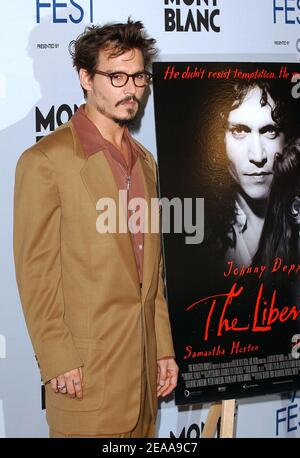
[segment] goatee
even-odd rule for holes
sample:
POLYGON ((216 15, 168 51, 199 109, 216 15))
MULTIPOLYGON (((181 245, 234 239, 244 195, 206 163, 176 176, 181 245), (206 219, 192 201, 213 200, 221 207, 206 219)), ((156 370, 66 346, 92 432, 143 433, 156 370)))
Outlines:
POLYGON ((120 126, 121 127, 127 127, 129 128, 135 124, 136 119, 136 115, 133 117, 128 119, 112 118, 114 122, 120 126))

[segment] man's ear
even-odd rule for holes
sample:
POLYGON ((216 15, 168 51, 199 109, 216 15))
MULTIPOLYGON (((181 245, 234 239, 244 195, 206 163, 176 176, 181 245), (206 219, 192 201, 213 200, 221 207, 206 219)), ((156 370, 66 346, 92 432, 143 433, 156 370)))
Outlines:
POLYGON ((79 71, 79 77, 81 86, 87 91, 91 91, 92 89, 92 78, 86 69, 81 68, 79 71))

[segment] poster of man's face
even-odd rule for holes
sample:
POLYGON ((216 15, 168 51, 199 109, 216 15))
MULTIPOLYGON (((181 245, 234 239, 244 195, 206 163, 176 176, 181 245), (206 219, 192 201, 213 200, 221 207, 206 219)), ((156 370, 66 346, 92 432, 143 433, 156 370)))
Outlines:
POLYGON ((284 134, 271 116, 275 103, 268 93, 267 105, 261 106, 261 89, 257 86, 250 88, 244 99, 238 107, 234 108, 230 111, 226 122, 225 137, 225 149, 228 160, 228 166, 230 174, 245 195, 250 199, 256 200, 267 199, 272 179, 272 174, 274 158, 276 153, 281 153, 284 143, 284 134))
MULTIPOLYGON (((296 191, 292 187, 285 193, 273 183, 276 165, 284 157, 286 149, 300 137, 300 101, 297 97, 298 68, 296 64, 165 62, 154 64, 154 93, 159 177, 161 198, 168 201, 169 209, 174 202, 173 212, 167 212, 172 224, 163 227, 167 294, 178 363, 180 367, 180 379, 176 394, 176 402, 180 404, 254 395, 291 389, 299 383, 300 365, 292 340, 297 333, 298 312, 300 308, 292 285, 300 280, 300 255, 299 260, 299 278, 296 267, 291 275, 284 275, 288 268, 287 250, 279 257, 280 247, 276 246, 274 232, 282 227, 282 235, 289 232, 282 219, 276 226, 270 216, 270 206, 280 208, 283 214, 296 191), (198 225, 203 225, 203 238, 196 237, 198 225), (201 222, 197 211, 202 207, 201 222), (192 227, 196 233, 193 241, 192 227), (272 200, 269 196, 273 185, 272 200), (178 200, 182 204, 178 211, 178 200)), ((290 239, 281 236, 282 244, 291 247, 290 239)), ((162 204, 163 222, 165 208, 162 204)))

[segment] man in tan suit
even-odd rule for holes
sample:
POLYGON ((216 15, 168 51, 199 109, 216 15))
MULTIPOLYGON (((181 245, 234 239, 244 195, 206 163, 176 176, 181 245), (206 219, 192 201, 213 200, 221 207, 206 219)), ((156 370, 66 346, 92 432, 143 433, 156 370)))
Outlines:
MULTIPOLYGON (((145 70, 155 52, 154 40, 147 37, 140 22, 129 21, 124 24, 111 24, 101 27, 91 27, 74 42, 73 63, 77 69, 87 103, 80 107, 70 121, 29 149, 19 159, 16 171, 14 229, 14 250, 17 280, 26 321, 46 389, 47 420, 50 427, 50 437, 154 437, 157 397, 169 394, 176 387, 178 370, 175 361, 167 305, 164 298, 160 237, 158 233, 121 231, 101 233, 97 228, 100 198, 111 198, 116 204, 116 213, 122 215, 124 208, 119 201, 119 190, 125 193, 129 201, 137 197, 149 204, 156 195, 156 166, 152 155, 131 137, 126 125, 135 118, 144 92, 151 80, 151 74, 145 70)), ((130 211, 124 213, 130 219, 130 211)))

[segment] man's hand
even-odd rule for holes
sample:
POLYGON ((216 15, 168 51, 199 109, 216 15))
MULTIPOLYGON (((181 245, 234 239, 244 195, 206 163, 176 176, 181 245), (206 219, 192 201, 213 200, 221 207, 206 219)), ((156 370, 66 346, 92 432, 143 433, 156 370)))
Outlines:
POLYGON ((176 363, 174 358, 170 358, 166 357, 168 358, 163 358, 157 361, 157 397, 161 396, 164 397, 171 393, 175 388, 177 384, 178 372, 178 367, 176 363))
POLYGON ((55 378, 51 379, 50 383, 52 389, 55 393, 68 394, 69 397, 74 398, 83 399, 83 379, 81 366, 80 368, 72 370, 61 375, 55 378))

